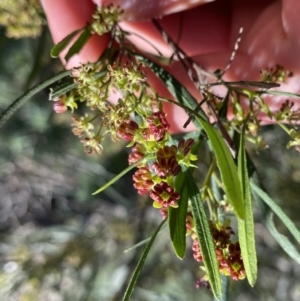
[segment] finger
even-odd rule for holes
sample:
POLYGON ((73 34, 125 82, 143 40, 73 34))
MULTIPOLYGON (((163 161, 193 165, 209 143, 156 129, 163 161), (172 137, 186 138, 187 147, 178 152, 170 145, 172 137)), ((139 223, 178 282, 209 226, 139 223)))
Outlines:
MULTIPOLYGON (((225 2, 213 2, 190 10, 175 14, 170 15, 158 20, 162 27, 173 40, 177 44, 190 56, 198 54, 220 51, 222 51, 228 47, 230 19, 230 12, 225 2)), ((169 44, 164 41, 160 32, 151 22, 122 22, 121 27, 126 31, 132 33, 128 38, 134 44, 143 51, 158 55, 157 51, 152 45, 156 46, 164 56, 169 57, 173 54, 174 50, 169 44)))
MULTIPOLYGON (((283 27, 285 32, 288 36, 291 43, 298 48, 299 47, 300 35, 300 20, 299 16, 300 12, 300 2, 296 0, 282 0, 282 19, 283 27)), ((296 63, 300 64, 299 59, 298 59, 296 63)), ((299 57, 298 52, 297 55, 299 57)))
MULTIPOLYGON (((54 43, 58 43, 60 41, 73 31, 84 27, 90 20, 92 14, 95 9, 95 5, 89 0, 65 0, 61 1, 45 0, 41 0, 44 9, 47 17, 48 23, 53 39, 54 43)), ((67 49, 61 53, 60 58, 67 68, 71 68, 88 62, 96 62, 107 46, 109 39, 109 35, 103 35, 101 36, 93 35, 82 49, 80 53, 74 56, 66 64, 64 57, 67 52, 67 49)))
POLYGON ((92 0, 99 6, 103 6, 107 5, 112 4, 116 6, 120 6, 124 11, 123 19, 127 21, 141 21, 150 20, 154 18, 159 18, 166 15, 175 13, 180 11, 184 11, 195 7, 205 3, 215 1, 213 0, 167 0, 163 1, 159 0, 139 0, 135 1, 129 0, 92 0))

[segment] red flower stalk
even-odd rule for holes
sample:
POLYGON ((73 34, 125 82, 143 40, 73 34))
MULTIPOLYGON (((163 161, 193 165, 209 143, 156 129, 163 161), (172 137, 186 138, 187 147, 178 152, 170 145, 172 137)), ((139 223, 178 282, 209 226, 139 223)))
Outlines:
POLYGON ((165 182, 161 182, 161 183, 155 185, 151 191, 150 193, 150 197, 155 201, 153 205, 156 208, 166 208, 170 206, 176 208, 178 207, 178 203, 176 202, 180 199, 180 195, 177 191, 176 193, 173 188, 166 183, 165 182))
POLYGON ((156 141, 161 141, 164 137, 165 132, 169 129, 170 126, 166 119, 166 114, 160 111, 153 113, 149 118, 148 116, 147 120, 149 127, 150 133, 154 135, 156 141))
POLYGON ((137 131, 139 127, 137 123, 129 119, 127 119, 121 123, 117 131, 118 136, 127 141, 132 141, 136 132, 137 131))
POLYGON ((176 159, 177 147, 174 145, 170 146, 165 146, 159 149, 156 154, 157 158, 157 162, 153 163, 152 167, 157 175, 163 179, 164 179, 168 176, 172 176, 170 175, 176 176, 181 170, 181 168, 176 159))
POLYGON ((133 179, 135 183, 133 185, 138 191, 138 193, 142 195, 147 193, 152 188, 153 184, 151 172, 146 168, 139 168, 141 169, 137 170, 133 176, 133 179))

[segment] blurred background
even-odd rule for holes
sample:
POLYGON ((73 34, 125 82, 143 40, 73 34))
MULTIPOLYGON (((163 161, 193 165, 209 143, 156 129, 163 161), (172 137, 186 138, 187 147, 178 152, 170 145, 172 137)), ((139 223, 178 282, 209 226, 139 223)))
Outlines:
MULTIPOLYGON (((124 143, 105 142, 103 156, 87 156, 78 138, 73 135, 70 128, 71 114, 54 114, 52 104, 47 98, 50 90, 46 89, 25 104, 17 113, 0 131, 0 300, 11 301, 45 301, 89 301, 121 301, 129 279, 145 246, 125 251, 152 235, 161 220, 161 216, 152 206, 152 202, 146 197, 138 196, 132 186, 132 174, 128 174, 103 193, 92 196, 94 191, 126 167, 128 152, 124 143)), ((61 63, 49 56, 52 43, 42 12, 37 1, 16 0, 12 1, 0 0, 0 97, 0 113, 29 88, 63 70, 61 63)), ((185 260, 180 260, 174 255, 166 228, 160 232, 151 250, 131 300, 142 301, 180 301, 213 300, 211 293, 204 289, 196 289, 195 283, 201 272, 189 248, 185 260)), ((255 206, 256 237, 259 266, 258 282, 254 288, 250 288, 246 281, 229 282, 229 300, 247 301, 252 300, 300 300, 300 266, 284 253, 266 229, 259 208, 255 206)), ((249 145, 249 152, 269 193, 300 228, 300 177, 299 154, 293 149, 287 151, 285 134, 276 126, 267 126, 261 133, 270 147, 258 153, 249 145)), ((199 176, 208 167, 204 157, 203 162, 199 163, 199 176)), ((278 230, 285 235, 289 235, 279 221, 275 220, 278 230)))

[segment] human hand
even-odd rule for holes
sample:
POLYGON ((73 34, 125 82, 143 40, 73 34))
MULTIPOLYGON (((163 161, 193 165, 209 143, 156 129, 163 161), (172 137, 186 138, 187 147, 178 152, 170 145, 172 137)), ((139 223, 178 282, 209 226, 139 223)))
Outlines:
MULTIPOLYGON (((154 45, 166 56, 171 56, 173 51, 171 47, 163 39, 158 31, 148 19, 165 15, 159 22, 168 34, 176 41, 180 38, 178 44, 184 51, 205 69, 212 72, 219 68, 224 69, 230 57, 240 27, 244 27, 244 31, 240 47, 231 67, 224 77, 225 80, 259 80, 259 70, 279 64, 284 66, 288 70, 293 71, 294 76, 281 86, 281 90, 298 93, 300 92, 300 60, 298 56, 300 48, 300 21, 299 17, 300 9, 300 2, 296 0, 255 0, 251 1, 231 0, 216 1, 200 6, 205 1, 163 1, 143 0, 135 2, 137 6, 125 7, 130 1, 120 0, 108 1, 125 8, 124 21, 120 23, 121 28, 129 32, 136 33, 154 45), (149 5, 146 10, 142 9, 145 4, 149 5), (166 2, 166 6, 161 5, 166 2)), ((61 1, 43 0, 42 3, 46 12, 50 29, 55 43, 58 42, 71 32, 86 25, 94 10, 94 4, 89 0, 67 0, 61 1)), ((107 46, 109 35, 93 36, 80 54, 73 57, 67 64, 68 68, 83 63, 96 61, 107 46)), ((170 68, 173 75, 182 82, 199 101, 200 95, 189 79, 179 63, 174 63, 170 68)), ((179 129, 187 118, 178 107, 167 106, 168 119, 175 131, 179 129)), ((131 41, 139 48, 144 51, 155 53, 154 49, 147 43, 136 36, 131 36, 131 41)), ((273 96, 266 99, 272 110, 278 109, 284 99, 281 97, 273 96)), ((155 89, 165 96, 169 96, 162 84, 156 80, 149 74, 150 80, 155 89)), ((95 1, 99 5, 106 1, 95 1)))

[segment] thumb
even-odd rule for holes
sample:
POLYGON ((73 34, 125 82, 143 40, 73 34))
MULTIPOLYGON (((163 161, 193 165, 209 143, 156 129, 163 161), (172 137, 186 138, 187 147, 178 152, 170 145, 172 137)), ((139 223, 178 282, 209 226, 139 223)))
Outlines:
MULTIPOLYGON (((83 0, 65 0, 61 1, 45 0, 41 0, 41 2, 48 20, 48 24, 54 43, 58 43, 60 41, 73 31, 84 27, 90 20, 91 16, 95 9, 95 5, 89 0, 81 1, 83 0)), ((59 56, 68 69, 78 65, 97 61, 107 46, 109 39, 109 35, 97 36, 99 35, 93 35, 83 48, 79 54, 75 55, 66 63, 64 57, 69 49, 65 49, 59 56)))

